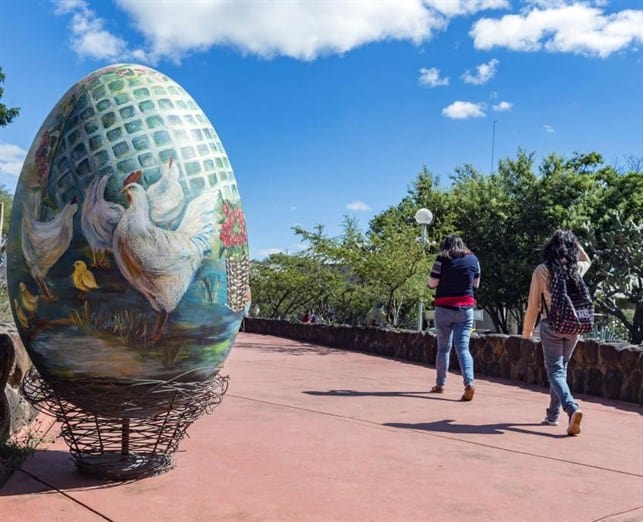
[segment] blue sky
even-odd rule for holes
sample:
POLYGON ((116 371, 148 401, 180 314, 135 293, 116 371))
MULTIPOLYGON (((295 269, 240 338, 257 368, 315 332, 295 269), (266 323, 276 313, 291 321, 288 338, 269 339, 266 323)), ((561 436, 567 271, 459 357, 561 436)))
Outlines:
POLYGON ((446 185, 455 168, 468 162, 485 173, 492 169, 492 131, 494 160, 515 156, 520 147, 540 158, 554 152, 568 157, 575 152, 600 151, 609 164, 624 165, 628 157, 643 157, 643 2, 639 0, 206 0, 195 1, 131 0, 23 0, 3 2, 0 12, 0 64, 6 76, 3 104, 21 107, 20 117, 0 131, 0 182, 13 191, 25 155, 45 117, 69 87, 93 71, 111 63, 140 63, 156 68, 182 85, 208 115, 223 143, 234 170, 247 219, 251 256, 259 259, 274 251, 296 252, 301 246, 290 227, 324 225, 328 234, 337 235, 344 215, 355 216, 364 229, 372 216, 399 202, 424 164, 446 185))

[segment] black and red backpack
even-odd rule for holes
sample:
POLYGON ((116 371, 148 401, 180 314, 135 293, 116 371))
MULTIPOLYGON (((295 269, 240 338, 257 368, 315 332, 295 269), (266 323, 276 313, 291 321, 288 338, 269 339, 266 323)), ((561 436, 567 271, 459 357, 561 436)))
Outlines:
POLYGON ((587 334, 593 330, 594 322, 594 307, 589 290, 580 276, 576 280, 567 278, 563 270, 555 269, 551 275, 551 309, 547 310, 543 295, 542 300, 551 328, 558 333, 567 334, 587 334))

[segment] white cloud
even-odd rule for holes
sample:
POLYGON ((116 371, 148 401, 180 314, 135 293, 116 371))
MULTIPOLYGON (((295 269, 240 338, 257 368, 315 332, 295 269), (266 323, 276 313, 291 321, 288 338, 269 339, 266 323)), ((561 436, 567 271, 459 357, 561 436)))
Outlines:
POLYGON ((611 14, 603 13, 603 2, 594 2, 595 8, 588 3, 576 2, 572 4, 540 0, 535 6, 519 15, 506 15, 499 19, 484 18, 477 21, 469 32, 477 49, 487 50, 497 47, 505 47, 513 50, 530 52, 544 50, 551 52, 563 52, 592 55, 604 58, 617 51, 643 43, 643 10, 624 10, 611 14))
POLYGON ((74 11, 76 9, 81 9, 86 8, 86 2, 83 0, 54 0, 55 5, 57 14, 61 14, 74 11))
POLYGON ((486 107, 484 103, 476 103, 464 101, 456 101, 442 109, 442 115, 452 119, 466 119, 476 117, 485 117, 486 115, 484 111, 486 107))
POLYGON ((533 7, 545 9, 562 7, 562 6, 566 5, 567 0, 525 0, 529 7, 533 7))
POLYGON ((130 15, 138 29, 144 34, 151 46, 152 53, 177 59, 191 51, 206 49, 216 45, 235 46, 243 52, 268 57, 283 55, 304 60, 311 60, 322 54, 343 53, 366 43, 387 39, 408 40, 418 43, 431 38, 433 31, 444 28, 447 19, 438 12, 427 8, 422 0, 360 0, 348 2, 244 2, 213 0, 186 3, 172 2, 142 2, 138 0, 117 0, 118 4, 130 15))
POLYGON ((358 200, 347 204, 346 208, 350 210, 357 211, 366 211, 370 210, 370 207, 365 203, 361 201, 358 200))
MULTIPOLYGON (((569 5, 570 0, 525 0, 525 3, 530 7, 536 7, 544 9, 557 8, 569 5)), ((602 6, 606 6, 610 0, 584 0, 584 4, 589 5, 602 6)))
POLYGON ((495 75, 499 61, 496 59, 491 59, 488 63, 477 66, 475 75, 471 74, 467 69, 463 75, 463 79, 465 83, 477 85, 482 85, 486 83, 495 76, 495 75))
POLYGON ((0 142, 0 173, 18 177, 20 175, 27 152, 19 146, 3 142, 0 142))
POLYGON ((104 29, 104 21, 100 18, 89 8, 84 0, 55 0, 56 8, 55 13, 61 15, 71 14, 72 18, 69 25, 70 31, 70 46, 79 56, 110 60, 134 58, 140 61, 149 61, 146 54, 142 49, 129 50, 126 41, 104 29))
POLYGON ((492 105, 492 109, 495 111, 502 112, 511 110, 513 106, 513 104, 509 102, 505 101, 501 101, 500 103, 492 105))
POLYGON ((506 0, 425 0, 425 4, 427 4, 446 16, 452 17, 462 15, 473 14, 480 11, 490 9, 496 9, 509 8, 511 4, 506 0))
POLYGON ((167 1, 115 0, 129 18, 129 22, 145 37, 146 49, 134 49, 123 39, 106 28, 107 24, 90 9, 86 0, 54 0, 59 14, 72 15, 70 36, 73 49, 80 55, 103 59, 135 58, 140 61, 155 62, 162 58, 178 60, 190 52, 199 52, 217 45, 234 47, 243 52, 263 57, 286 56, 303 60, 312 60, 321 55, 347 52, 362 45, 383 40, 408 40, 417 44, 430 40, 434 33, 445 28, 452 17, 471 15, 483 10, 509 7, 509 0, 357 0, 334 2, 201 0, 188 2, 167 1))
POLYGON ((546 123, 543 127, 546 132, 549 133, 555 133, 555 129, 551 126, 547 124, 546 123))
POLYGON ((441 78, 440 76, 440 72, 438 68, 422 68, 418 71, 420 72, 419 83, 427 86, 432 87, 445 86, 449 84, 449 77, 441 78))

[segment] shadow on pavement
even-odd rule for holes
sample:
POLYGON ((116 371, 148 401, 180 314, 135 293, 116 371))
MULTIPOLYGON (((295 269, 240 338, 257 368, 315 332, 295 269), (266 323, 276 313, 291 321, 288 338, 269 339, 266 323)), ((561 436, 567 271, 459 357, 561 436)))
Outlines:
POLYGON ((448 419, 438 421, 422 423, 384 423, 383 426, 416 430, 455 434, 484 434, 503 435, 506 431, 510 431, 553 438, 568 438, 567 434, 555 433, 549 433, 526 429, 523 427, 532 427, 551 428, 537 423, 501 423, 477 425, 463 424, 456 424, 454 420, 448 419))
MULTIPOLYGON (((582 393, 576 390, 572 390, 576 399, 582 402, 593 403, 614 408, 620 410, 628 412, 637 413, 643 416, 643 404, 614 399, 582 393)), ((518 388, 548 395, 550 387, 542 385, 507 379, 485 375, 479 375, 478 378, 492 383, 514 388, 518 388)))
POLYGON ((69 492, 73 491, 102 489, 119 486, 128 482, 126 481, 109 481, 91 477, 79 473, 71 461, 69 451, 47 450, 36 450, 34 456, 38 457, 38 469, 31 470, 29 464, 31 457, 19 468, 14 473, 14 480, 9 481, 4 487, 0 488, 0 497, 43 493, 48 494, 52 492, 61 491, 69 492), (48 481, 47 469, 51 470, 50 475, 55 476, 55 484, 48 481), (64 470, 59 469, 64 466, 64 470))
POLYGON ((302 393, 315 396, 334 396, 357 397, 363 396, 386 397, 404 397, 437 400, 452 402, 462 402, 458 399, 451 399, 435 394, 423 391, 410 391, 406 392, 402 391, 396 392, 359 391, 346 389, 336 389, 338 390, 319 391, 313 390, 303 391, 302 393))

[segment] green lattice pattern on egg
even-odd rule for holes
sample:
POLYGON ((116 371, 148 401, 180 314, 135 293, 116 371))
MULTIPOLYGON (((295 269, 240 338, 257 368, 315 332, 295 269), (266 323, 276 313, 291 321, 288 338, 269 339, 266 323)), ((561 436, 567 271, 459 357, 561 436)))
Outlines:
POLYGON ((119 65, 97 71, 65 96, 71 100, 71 109, 61 133, 48 175, 49 195, 59 203, 69 200, 69 193, 87 185, 96 173, 100 176, 111 174, 121 179, 136 170, 141 170, 149 184, 160 176, 160 166, 173 158, 181 172, 181 181, 186 195, 197 194, 207 187, 218 187, 225 199, 235 200, 239 198, 233 171, 219 137, 208 119, 189 94, 171 79, 156 71, 139 66, 119 65))

